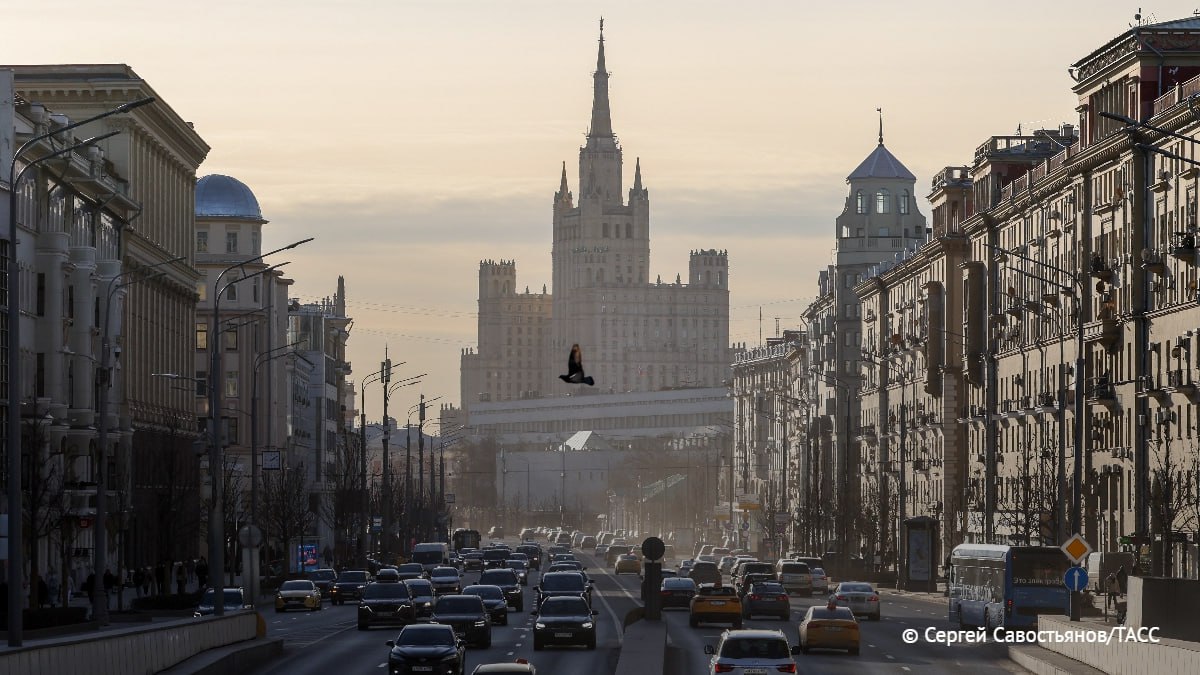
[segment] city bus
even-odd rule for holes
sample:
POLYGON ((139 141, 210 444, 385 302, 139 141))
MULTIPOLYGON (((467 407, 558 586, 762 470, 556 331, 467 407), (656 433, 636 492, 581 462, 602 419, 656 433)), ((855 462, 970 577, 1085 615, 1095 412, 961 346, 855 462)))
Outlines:
POLYGON ((1059 547, 961 544, 952 551, 949 584, 949 620, 962 626, 978 626, 991 630, 998 627, 1011 628, 1035 627, 1039 614, 1067 614, 1069 609, 1069 593, 1064 585, 1064 575, 1071 562, 1059 547))
POLYGON ((471 548, 476 549, 480 548, 481 536, 477 530, 461 528, 454 531, 452 535, 452 543, 454 551, 459 551, 464 548, 471 548))

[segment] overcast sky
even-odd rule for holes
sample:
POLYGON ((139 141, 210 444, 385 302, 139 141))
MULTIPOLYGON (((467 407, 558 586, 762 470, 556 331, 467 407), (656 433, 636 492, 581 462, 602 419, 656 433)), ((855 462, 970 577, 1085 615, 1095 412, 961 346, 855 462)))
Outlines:
MULTIPOLYGON (((309 236, 317 239, 289 256, 296 295, 306 301, 334 293, 337 275, 345 275, 353 325, 350 352, 355 380, 378 368, 385 344, 405 375, 428 372, 420 391, 458 403, 460 350, 476 344, 477 266, 481 259, 516 259, 519 288, 550 285, 551 201, 565 160, 572 191, 578 192, 577 154, 589 121, 599 18, 604 15, 613 125, 625 152, 627 186, 638 156, 651 200, 651 279, 685 273, 690 249, 729 250, 732 341, 753 343, 794 321, 815 293, 816 273, 831 261, 834 222, 846 199, 845 177, 875 148, 879 107, 883 107, 885 144, 916 176, 922 214, 932 175, 948 165, 966 165, 987 137, 1078 122, 1067 67, 1129 28, 1137 4, 1104 0, 1085 3, 852 0, 848 2, 675 0, 586 2, 559 0, 282 0, 181 2, 156 0, 62 0, 7 6, 0 63, 127 63, 213 147, 198 174, 230 174, 252 187, 268 220, 263 249, 309 236)), ((1188 17, 1197 5, 1174 2, 1142 7, 1156 22, 1188 17)), ((406 410, 420 392, 412 386, 399 391, 392 409, 406 410)), ((368 393, 368 417, 380 418, 380 394, 368 393)))

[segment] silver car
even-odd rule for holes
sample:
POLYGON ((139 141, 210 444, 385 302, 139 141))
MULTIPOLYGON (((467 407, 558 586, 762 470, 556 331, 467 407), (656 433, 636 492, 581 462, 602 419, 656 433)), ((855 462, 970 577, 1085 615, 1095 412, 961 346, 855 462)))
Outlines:
POLYGON ((829 596, 838 606, 849 608, 856 615, 864 615, 873 620, 879 620, 881 616, 880 596, 870 584, 865 582, 841 582, 829 596))
POLYGON ((780 630, 731 630, 723 633, 720 642, 715 649, 711 644, 704 647, 705 653, 712 656, 708 670, 709 674, 726 673, 733 675, 755 675, 761 673, 796 672, 796 663, 791 655, 800 653, 799 646, 791 647, 780 630))

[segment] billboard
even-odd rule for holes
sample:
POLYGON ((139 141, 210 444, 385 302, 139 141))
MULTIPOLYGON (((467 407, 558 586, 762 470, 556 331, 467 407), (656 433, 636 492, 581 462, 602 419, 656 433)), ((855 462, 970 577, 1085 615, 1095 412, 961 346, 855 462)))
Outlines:
POLYGON ((297 556, 299 570, 304 572, 313 571, 319 568, 317 544, 301 544, 297 546, 297 556))

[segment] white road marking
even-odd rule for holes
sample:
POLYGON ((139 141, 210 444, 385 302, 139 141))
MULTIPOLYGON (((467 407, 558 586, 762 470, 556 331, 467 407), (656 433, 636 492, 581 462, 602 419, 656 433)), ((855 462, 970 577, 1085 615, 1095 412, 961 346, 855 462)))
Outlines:
POLYGON ((902 666, 902 670, 905 671, 911 671, 911 669, 910 668, 906 666, 902 666))
POLYGON ((379 668, 383 668, 387 665, 385 661, 384 663, 380 663, 377 667, 379 668))
POLYGON ((509 652, 508 651, 507 656, 513 656, 515 652, 509 652))
POLYGON ((887 659, 891 659, 893 660, 896 658, 892 655, 888 654, 889 655, 885 655, 887 659))

